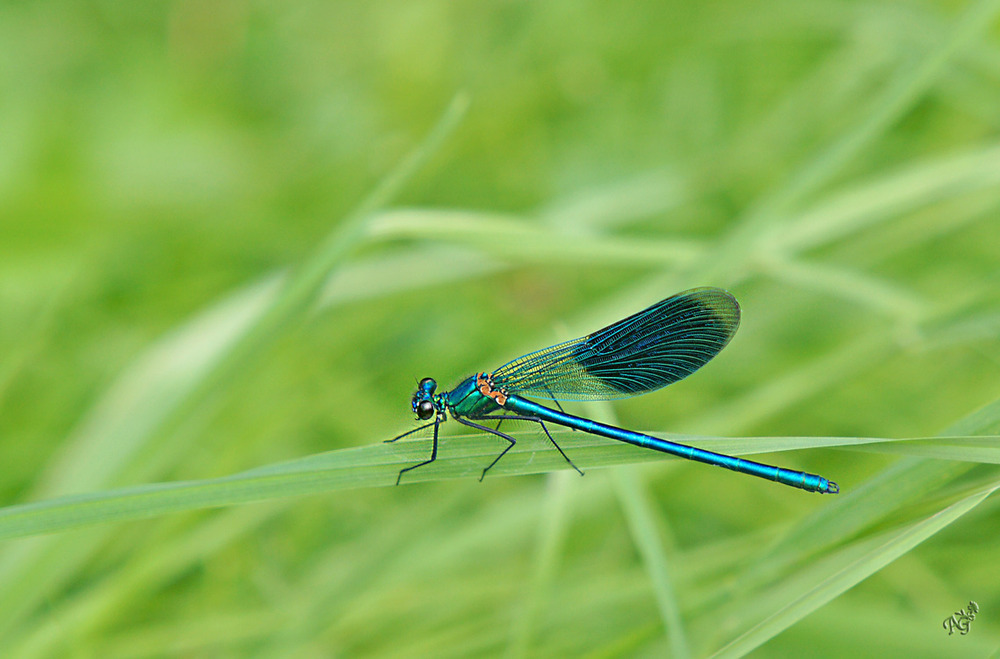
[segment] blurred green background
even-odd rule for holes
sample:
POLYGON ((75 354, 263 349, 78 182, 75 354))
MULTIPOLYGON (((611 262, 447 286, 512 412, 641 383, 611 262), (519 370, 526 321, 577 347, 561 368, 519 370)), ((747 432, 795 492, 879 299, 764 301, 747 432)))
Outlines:
MULTIPOLYGON (((794 450, 758 459, 823 475, 841 484, 839 497, 812 495, 709 467, 663 458, 638 466, 475 480, 482 458, 460 478, 395 487, 349 489, 4 541, 0 546, 0 654, 13 657, 266 656, 603 656, 810 655, 986 656, 1000 647, 996 501, 1000 386, 1000 2, 483 3, 409 2, 262 4, 182 0, 150 3, 0 3, 0 487, 5 505, 156 482, 211 478, 336 449, 369 446, 414 427, 408 401, 417 378, 433 375, 445 386, 523 353, 594 329, 687 287, 728 287, 743 304, 743 326, 727 350, 695 376, 662 392, 604 407, 568 406, 636 429, 730 437, 786 437, 794 450), (387 203, 350 215, 418 148, 427 156, 387 203), (948 636, 941 622, 973 599, 982 610, 967 636, 948 636), (314 285, 275 313, 275 288, 311 274, 314 285), (986 439, 909 441, 851 449, 857 438, 931 438, 985 434, 986 439), (425 141, 442 115, 469 102, 442 141, 425 141)), ((775 439, 727 445, 745 452, 780 449, 775 439)), ((615 446, 619 465, 654 456, 615 446)), ((450 442, 499 451, 492 437, 450 442)), ((418 443, 390 472, 428 448, 418 443)), ((530 455, 511 468, 530 471, 530 455)))

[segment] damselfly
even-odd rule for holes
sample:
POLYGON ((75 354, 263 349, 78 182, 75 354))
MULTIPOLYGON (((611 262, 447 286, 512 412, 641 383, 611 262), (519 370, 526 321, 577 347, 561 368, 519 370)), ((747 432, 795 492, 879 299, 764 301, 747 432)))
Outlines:
POLYGON ((536 422, 569 465, 582 473, 553 439, 545 423, 552 423, 762 478, 812 492, 838 493, 838 485, 820 476, 758 463, 677 443, 564 413, 556 400, 601 400, 623 398, 646 393, 683 379, 707 363, 727 345, 739 326, 740 308, 732 294, 718 288, 697 288, 671 296, 648 308, 579 339, 569 341, 517 358, 491 373, 482 372, 467 378, 449 392, 436 393, 437 383, 431 377, 421 380, 410 405, 419 420, 434 420, 393 439, 389 443, 433 425, 433 442, 429 459, 401 470, 396 483, 408 472, 437 460, 439 426, 451 415, 459 423, 502 438, 509 444, 483 471, 481 478, 517 443, 513 436, 477 422, 516 420, 536 422), (551 409, 523 397, 551 399, 559 409, 551 409))

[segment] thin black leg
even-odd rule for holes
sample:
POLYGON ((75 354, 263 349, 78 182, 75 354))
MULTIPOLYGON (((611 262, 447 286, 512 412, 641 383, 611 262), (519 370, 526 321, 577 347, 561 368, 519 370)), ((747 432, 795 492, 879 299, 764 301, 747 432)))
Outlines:
MULTIPOLYGON (((551 399, 558 409, 565 414, 565 412, 549 387, 546 384, 545 389, 551 399)), ((575 428, 571 428, 571 430, 576 430, 575 428)))
POLYGON ((439 426, 441 422, 441 418, 436 418, 434 422, 425 425, 412 431, 403 434, 392 440, 387 440, 387 442, 395 441, 404 436, 426 428, 432 424, 434 427, 432 445, 432 452, 430 458, 425 461, 401 470, 398 475, 396 485, 399 486, 402 475, 406 472, 431 463, 435 461, 438 448, 438 434, 439 426))
POLYGON ((473 422, 462 417, 455 416, 455 420, 465 425, 498 436, 508 441, 509 445, 485 468, 480 478, 480 483, 488 471, 516 444, 516 440, 511 436, 488 427, 473 422))
POLYGON ((384 440, 384 443, 392 443, 402 438, 414 433, 418 432, 438 423, 438 421, 436 420, 429 423, 414 429, 406 432, 394 438, 388 440, 384 440))
MULTIPOLYGON (((535 422, 539 424, 552 444, 559 452, 571 467, 573 467, 582 477, 584 474, 572 461, 555 441, 551 435, 543 421, 537 417, 513 415, 501 415, 501 419, 529 421, 535 422)), ((514 443, 515 440, 507 435, 492 430, 484 427, 486 430, 505 438, 514 443)), ((498 418, 494 415, 485 415, 480 417, 473 417, 480 420, 498 418)), ((503 454, 503 452, 484 472, 489 470, 503 454)), ((504 453, 512 447, 509 445, 504 453)))
MULTIPOLYGON (((551 399, 558 409, 565 414, 565 412, 561 405, 554 395, 550 388, 546 384, 545 388, 551 399)), ((575 428, 570 428, 570 430, 575 432, 579 429, 575 428)))

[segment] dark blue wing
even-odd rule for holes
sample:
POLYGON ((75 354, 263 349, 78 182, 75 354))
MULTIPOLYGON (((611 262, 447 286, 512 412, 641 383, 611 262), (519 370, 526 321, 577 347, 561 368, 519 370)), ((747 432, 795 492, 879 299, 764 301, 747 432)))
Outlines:
POLYGON ((504 365, 493 373, 494 384, 512 394, 575 400, 624 398, 655 390, 686 377, 708 362, 726 346, 738 328, 741 310, 734 297, 726 291, 715 288, 697 288, 674 295, 644 310, 584 337, 528 354, 504 365))

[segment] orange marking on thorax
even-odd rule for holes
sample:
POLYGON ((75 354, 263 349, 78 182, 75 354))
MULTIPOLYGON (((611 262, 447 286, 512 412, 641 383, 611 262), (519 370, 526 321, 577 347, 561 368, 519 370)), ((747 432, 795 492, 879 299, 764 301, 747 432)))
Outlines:
POLYGON ((508 398, 506 392, 501 389, 494 389, 491 374, 481 373, 477 375, 476 383, 481 394, 488 397, 493 398, 498 405, 503 406, 508 398))

